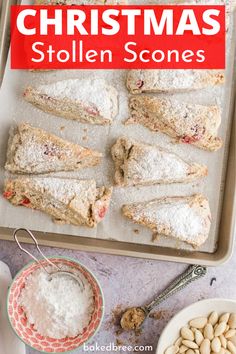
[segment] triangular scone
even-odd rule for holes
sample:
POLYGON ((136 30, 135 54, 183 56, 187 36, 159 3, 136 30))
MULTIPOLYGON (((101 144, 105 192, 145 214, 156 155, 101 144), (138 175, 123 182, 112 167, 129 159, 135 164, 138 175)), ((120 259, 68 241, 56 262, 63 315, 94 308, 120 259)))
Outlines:
POLYGON ((76 120, 82 123, 86 123, 102 125, 110 124, 118 112, 118 94, 115 88, 102 79, 85 79, 81 80, 77 79, 70 79, 49 84, 41 85, 34 87, 27 87, 24 93, 24 97, 26 100, 47 113, 69 119, 76 120))
POLYGON ((224 71, 216 70, 167 70, 133 70, 129 71, 127 78, 127 87, 131 93, 137 94, 143 92, 168 92, 187 91, 206 88, 207 87, 222 84, 224 83, 224 71))
POLYGON ((112 192, 112 188, 104 188, 106 187, 97 188, 95 180, 84 180, 44 177, 21 177, 19 178, 6 180, 4 190, 4 197, 10 201, 14 205, 22 205, 26 207, 39 210, 51 215, 56 222, 94 227, 103 219, 108 209, 112 192))
POLYGON ((37 174, 64 171, 75 171, 86 167, 98 165, 101 161, 102 154, 96 151, 91 150, 70 142, 64 140, 41 129, 33 127, 27 123, 23 123, 11 131, 8 145, 7 160, 5 166, 6 170, 13 173, 30 174, 37 174))
POLYGON ((119 138, 112 148, 112 157, 115 163, 116 170, 115 173, 115 180, 116 184, 121 186, 144 185, 163 183, 188 182, 207 175, 207 167, 196 163, 187 163, 175 154, 164 149, 158 146, 141 143, 129 138, 119 138))
POLYGON ((130 100, 130 117, 126 122, 126 124, 141 124, 153 131, 160 131, 170 136, 179 142, 196 145, 199 148, 211 151, 215 151, 222 147, 222 139, 217 136, 218 129, 221 122, 221 111, 219 106, 206 106, 184 102, 174 99, 143 96, 133 96, 130 100))
POLYGON ((187 197, 169 197, 153 200, 148 202, 131 204, 123 206, 123 214, 134 222, 148 227, 155 233, 177 239, 198 247, 204 243, 208 237, 211 224, 211 214, 208 200, 200 194, 187 197))

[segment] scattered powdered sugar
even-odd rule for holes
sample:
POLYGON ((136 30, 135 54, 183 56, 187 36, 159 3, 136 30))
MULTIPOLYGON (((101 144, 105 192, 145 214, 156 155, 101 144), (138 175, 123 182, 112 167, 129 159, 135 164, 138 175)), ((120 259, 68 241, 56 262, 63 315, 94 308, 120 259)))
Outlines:
POLYGON ((40 177, 34 177, 29 180, 35 185, 36 188, 40 188, 42 193, 47 193, 58 201, 65 203, 70 203, 72 199, 76 197, 80 198, 84 201, 90 201, 95 199, 96 195, 96 182, 93 180, 85 180, 69 179, 65 179, 54 177, 46 177, 48 178, 40 177))
POLYGON ((38 91, 43 93, 54 98, 68 99, 72 100, 79 101, 86 107, 93 106, 90 108, 97 108, 99 112, 103 117, 108 118, 113 118, 117 114, 118 106, 118 94, 115 88, 107 83, 104 79, 69 79, 45 85, 41 85, 37 87, 38 91))
POLYGON ((175 236, 185 241, 189 241, 194 240, 199 236, 205 233, 204 217, 186 201, 178 201, 170 203, 151 203, 145 207, 142 213, 143 216, 149 220, 149 222, 154 223, 157 225, 164 226, 170 230, 171 235, 175 236))
POLYGON ((127 176, 130 178, 141 179, 145 181, 168 179, 186 178, 190 166, 186 163, 176 155, 168 152, 162 149, 145 145, 141 145, 142 150, 141 154, 135 150, 135 144, 132 150, 132 155, 130 160, 128 160, 127 169, 127 176), (135 154, 135 158, 132 158, 133 154, 135 154))
POLYGON ((158 107, 160 117, 163 118, 176 128, 180 132, 187 132, 190 130, 194 134, 194 128, 197 133, 199 128, 204 126, 204 130, 208 133, 216 134, 219 126, 221 122, 221 113, 219 107, 215 106, 205 106, 197 104, 192 104, 179 101, 180 100, 161 98, 163 99, 156 99, 156 103, 158 107))
MULTIPOLYGON (((28 140, 24 139, 23 143, 17 147, 17 150, 14 159, 15 163, 22 169, 28 171, 35 167, 37 171, 40 170, 45 171, 45 169, 51 169, 52 167, 56 170, 65 164, 65 160, 73 158, 72 159, 76 157, 73 147, 75 150, 75 145, 63 141, 63 147, 58 144, 54 142, 50 141, 50 136, 47 140, 46 132, 43 142, 38 140, 32 132, 32 136, 28 134, 27 139, 28 140)), ((84 149, 78 146, 77 151, 84 149)), ((79 156, 77 152, 77 160, 79 160, 79 156)))
MULTIPOLYGON (((73 273, 77 273, 82 280, 85 286, 82 292, 79 285, 72 277, 64 275, 54 276, 50 281, 48 275, 43 269, 38 269, 29 276, 26 280, 25 287, 23 288, 19 298, 19 302, 26 314, 28 322, 33 325, 36 330, 42 335, 58 339, 68 337, 74 337, 83 332, 84 328, 88 326, 94 309, 94 298, 92 289, 89 283, 79 271, 74 270, 73 273)), ((72 269, 63 265, 62 270, 72 270, 72 269)), ((50 273, 51 267, 47 267, 47 269, 50 273)))
POLYGON ((184 69, 176 70, 160 70, 134 70, 130 71, 129 78, 129 85, 133 88, 140 89, 144 92, 146 88, 159 91, 170 91, 181 90, 196 89, 200 89, 207 86, 216 81, 216 76, 222 72, 214 70, 182 70, 184 69), (141 84, 142 82, 142 86, 138 86, 141 84))

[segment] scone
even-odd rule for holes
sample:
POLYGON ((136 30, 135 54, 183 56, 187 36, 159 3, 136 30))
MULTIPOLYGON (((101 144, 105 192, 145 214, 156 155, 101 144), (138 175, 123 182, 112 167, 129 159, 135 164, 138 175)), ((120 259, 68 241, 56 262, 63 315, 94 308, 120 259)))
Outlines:
POLYGON ((158 146, 146 144, 136 141, 133 139, 122 137, 115 144, 112 148, 112 157, 115 163, 115 183, 120 186, 150 185, 153 184, 186 182, 190 182, 196 179, 207 175, 207 167, 196 163, 190 163, 186 162, 177 155, 158 146))
POLYGON ((160 70, 157 69, 153 70, 133 70, 129 71, 127 78, 127 87, 130 92, 136 94, 143 92, 171 92, 186 91, 206 88, 207 87, 222 84, 224 83, 224 71, 216 70, 189 70, 191 69, 183 70, 160 70))
POLYGON ((83 168, 97 165, 101 162, 102 154, 98 152, 67 141, 60 138, 41 129, 33 127, 26 123, 21 123, 16 128, 11 130, 8 146, 7 159, 5 166, 6 170, 13 173, 30 174, 38 174, 62 171, 75 171, 83 168))
POLYGON ((102 125, 110 124, 118 112, 118 94, 115 88, 102 79, 85 79, 81 80, 77 79, 70 79, 49 84, 41 85, 34 87, 27 87, 24 93, 24 97, 26 100, 47 113, 69 119, 76 120, 82 123, 86 123, 102 125))
POLYGON ((104 217, 108 209, 112 192, 112 188, 101 187, 97 189, 95 180, 85 180, 44 177, 21 177, 19 178, 6 180, 4 190, 3 196, 7 199, 14 205, 24 206, 28 208, 36 209, 51 215, 56 222, 77 225, 81 225, 91 227, 95 227, 104 217))
POLYGON ((193 144, 199 148, 211 151, 215 151, 222 147, 222 139, 217 136, 218 129, 221 122, 221 111, 219 106, 206 106, 187 103, 174 99, 153 97, 141 95, 139 96, 133 96, 130 100, 130 117, 126 122, 126 124, 141 124, 149 129, 153 131, 159 131, 168 135, 180 143, 193 144))
POLYGON ((201 246, 206 240, 209 234, 211 223, 211 214, 208 200, 200 194, 187 197, 169 197, 157 199, 148 202, 138 203, 123 206, 123 214, 134 222, 145 226, 151 229, 154 233, 177 239, 185 242, 195 247, 201 246))

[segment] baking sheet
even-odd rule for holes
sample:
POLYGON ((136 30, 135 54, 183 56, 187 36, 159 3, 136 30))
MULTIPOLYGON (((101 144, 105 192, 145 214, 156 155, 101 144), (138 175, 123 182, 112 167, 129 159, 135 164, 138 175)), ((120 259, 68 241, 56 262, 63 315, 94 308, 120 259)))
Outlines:
MULTIPOLYGON (((82 71, 76 70, 43 72, 10 71, 8 62, 3 84, 0 94, 1 119, 0 144, 1 186, 4 178, 4 166, 9 127, 18 122, 25 121, 54 133, 64 138, 103 152, 105 156, 102 166, 73 173, 58 173, 57 176, 65 176, 83 178, 95 178, 99 185, 113 183, 114 168, 110 155, 110 149, 112 145, 119 136, 124 135, 143 141, 156 144, 175 152, 185 159, 207 164, 209 171, 209 175, 206 179, 189 184, 176 184, 165 186, 160 185, 145 187, 114 188, 111 206, 106 218, 96 229, 54 224, 48 216, 39 212, 13 206, 1 197, 0 202, 0 210, 1 216, 0 227, 26 227, 34 230, 104 239, 110 239, 127 242, 153 245, 151 234, 149 230, 132 223, 121 215, 120 208, 125 203, 147 200, 168 195, 188 195, 198 192, 205 194, 209 199, 213 217, 213 223, 208 241, 201 247, 201 251, 211 253, 215 251, 219 224, 224 177, 230 129, 230 118, 229 111, 232 81, 233 52, 228 44, 226 83, 225 87, 215 87, 200 91, 184 94, 172 95, 179 99, 202 104, 220 104, 222 108, 222 124, 218 134, 225 140, 224 148, 215 153, 206 152, 187 145, 177 145, 172 143, 171 139, 160 133, 154 133, 141 126, 125 126, 121 123, 128 118, 128 93, 125 86, 126 71, 82 71), (111 127, 106 127, 83 125, 77 122, 47 115, 22 100, 22 91, 27 84, 46 83, 74 77, 78 78, 91 77, 104 77, 118 89, 120 111, 111 127)), ((160 237, 154 244, 165 247, 184 249, 191 249, 190 247, 167 238, 160 237)), ((232 40, 232 27, 228 32, 228 43, 232 40)), ((140 1, 132 1, 132 3, 143 3, 140 1)), ((158 0, 150 3, 160 3, 158 0)))

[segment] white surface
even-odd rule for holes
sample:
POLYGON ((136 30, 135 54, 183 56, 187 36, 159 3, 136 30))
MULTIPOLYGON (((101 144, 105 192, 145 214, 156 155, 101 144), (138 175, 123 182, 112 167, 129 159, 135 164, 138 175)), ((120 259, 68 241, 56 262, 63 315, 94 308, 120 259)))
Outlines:
POLYGON ((7 316, 6 307, 6 303, 8 288, 12 280, 10 271, 7 265, 0 260, 0 354, 25 354, 25 347, 23 343, 16 337, 11 328, 7 316))
MULTIPOLYGON (((180 145, 173 144, 170 138, 160 133, 154 133, 141 126, 125 126, 121 123, 128 118, 128 93, 125 86, 126 72, 118 70, 96 71, 62 70, 47 72, 33 72, 10 70, 8 63, 2 88, 0 92, 0 118, 1 122, 0 139, 0 163, 1 167, 0 174, 0 182, 2 187, 4 176, 4 167, 8 135, 8 131, 11 125, 19 122, 26 121, 36 126, 43 128, 64 138, 88 147, 101 151, 104 155, 104 161, 100 166, 73 173, 60 173, 59 176, 72 176, 80 178, 95 178, 99 185, 113 183, 114 165, 110 156, 110 148, 118 137, 125 135, 149 143, 155 143, 176 153, 181 157, 187 160, 205 164, 209 167, 209 175, 206 179, 185 185, 179 184, 121 188, 114 188, 110 209, 104 221, 100 223, 97 229, 54 224, 48 216, 39 212, 13 206, 7 201, 0 197, 1 226, 8 227, 25 227, 35 230, 58 233, 119 240, 124 242, 153 244, 150 230, 132 223, 121 214, 121 206, 126 203, 145 201, 164 196, 189 195, 200 192, 209 198, 213 221, 209 238, 200 250, 211 253, 215 250, 221 205, 221 201, 224 179, 224 168, 226 159, 229 133, 228 125, 229 119, 228 113, 230 94, 229 90, 232 77, 232 67, 228 66, 226 89, 222 87, 216 87, 190 93, 173 95, 178 99, 201 104, 218 104, 222 106, 222 123, 219 134, 225 141, 224 148, 217 152, 213 153, 201 150, 189 145, 180 145), (49 115, 35 108, 23 100, 22 93, 25 86, 29 84, 39 84, 53 82, 63 79, 84 78, 104 78, 118 89, 119 97, 120 112, 111 127, 91 126, 49 115)), ((161 237, 154 243, 158 245, 181 248, 187 248, 191 247, 169 239, 161 237)), ((156 0, 151 2, 157 4, 161 2, 156 0)))
POLYGON ((199 317, 208 317, 209 314, 214 311, 218 312, 219 315, 225 312, 236 312, 236 300, 212 299, 208 299, 206 300, 200 301, 189 306, 180 311, 177 315, 175 315, 167 325, 162 333, 158 343, 156 354, 163 354, 166 348, 174 343, 178 339, 179 335, 179 330, 184 326, 192 319, 199 317))

